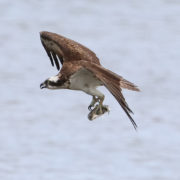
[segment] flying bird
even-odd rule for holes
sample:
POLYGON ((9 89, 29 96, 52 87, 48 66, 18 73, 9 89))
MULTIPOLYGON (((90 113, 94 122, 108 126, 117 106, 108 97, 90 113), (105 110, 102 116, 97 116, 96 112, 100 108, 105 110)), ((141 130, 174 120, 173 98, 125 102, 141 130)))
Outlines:
POLYGON ((104 94, 97 89, 98 86, 104 86, 108 89, 118 102, 129 118, 133 125, 136 130, 137 126, 130 113, 133 113, 129 107, 122 93, 122 88, 135 91, 139 91, 138 87, 132 83, 126 80, 121 76, 105 68, 101 65, 99 60, 95 53, 86 47, 79 43, 55 33, 44 31, 40 32, 40 33, 40 38, 43 46, 51 62, 52 66, 56 66, 57 69, 61 71, 56 75, 49 78, 39 85, 41 89, 45 88, 52 89, 64 89, 79 90, 84 92, 92 96, 92 100, 88 108, 90 111, 88 118, 92 120, 101 115, 109 111, 108 106, 104 105, 103 102, 105 97, 104 94), (61 70, 60 65, 62 65, 61 70))

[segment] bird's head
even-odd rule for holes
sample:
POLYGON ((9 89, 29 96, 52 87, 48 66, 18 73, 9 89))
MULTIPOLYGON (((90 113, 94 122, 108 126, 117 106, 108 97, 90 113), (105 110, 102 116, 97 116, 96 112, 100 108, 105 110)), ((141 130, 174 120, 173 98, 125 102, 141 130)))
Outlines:
POLYGON ((42 90, 44 88, 48 88, 49 83, 48 80, 49 79, 45 80, 42 84, 41 82, 40 87, 42 90))
POLYGON ((47 79, 42 83, 40 84, 40 88, 43 89, 43 88, 54 89, 67 89, 68 87, 68 82, 63 80, 61 77, 62 76, 56 75, 58 76, 54 76, 47 79))

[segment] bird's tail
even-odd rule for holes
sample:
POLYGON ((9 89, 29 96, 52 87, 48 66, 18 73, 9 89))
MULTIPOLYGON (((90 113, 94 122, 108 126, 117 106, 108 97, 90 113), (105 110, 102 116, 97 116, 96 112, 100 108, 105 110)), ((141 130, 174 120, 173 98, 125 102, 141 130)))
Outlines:
POLYGON ((121 78, 120 81, 120 87, 130 90, 136 91, 140 91, 140 89, 134 84, 130 82, 125 79, 121 78))
POLYGON ((98 69, 103 73, 101 75, 105 76, 103 77, 109 79, 110 79, 110 80, 114 85, 115 83, 117 87, 118 84, 120 88, 122 88, 134 91, 140 91, 140 89, 134 84, 115 73, 107 69, 101 68, 102 69, 98 69))

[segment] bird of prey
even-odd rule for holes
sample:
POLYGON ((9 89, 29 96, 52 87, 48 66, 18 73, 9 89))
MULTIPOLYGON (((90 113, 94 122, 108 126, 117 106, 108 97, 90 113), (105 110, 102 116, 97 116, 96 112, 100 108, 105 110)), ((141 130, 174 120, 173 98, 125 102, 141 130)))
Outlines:
POLYGON ((43 46, 51 62, 52 66, 56 65, 56 68, 61 71, 55 76, 49 78, 39 85, 41 89, 45 88, 52 89, 64 89, 79 90, 84 92, 92 96, 92 101, 88 107, 90 111, 88 117, 90 121, 109 111, 108 106, 104 105, 103 103, 105 96, 96 88, 99 86, 104 86, 108 89, 118 102, 129 118, 133 125, 136 130, 137 126, 130 113, 133 113, 126 102, 123 96, 122 92, 122 88, 123 88, 135 91, 139 91, 138 87, 132 83, 126 80, 121 76, 103 67, 102 66, 96 54, 86 47, 77 42, 52 32, 42 31, 40 34, 40 38, 43 46), (60 63, 63 66, 60 70, 60 63))

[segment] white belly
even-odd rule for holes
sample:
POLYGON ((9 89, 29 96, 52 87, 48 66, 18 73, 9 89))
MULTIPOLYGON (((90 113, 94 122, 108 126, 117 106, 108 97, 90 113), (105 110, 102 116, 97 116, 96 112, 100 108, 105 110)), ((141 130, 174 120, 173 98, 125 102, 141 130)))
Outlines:
POLYGON ((90 89, 94 89, 98 86, 102 85, 101 81, 98 80, 92 73, 85 69, 81 69, 70 77, 70 89, 77 90, 81 90, 87 92, 89 88, 90 89))

